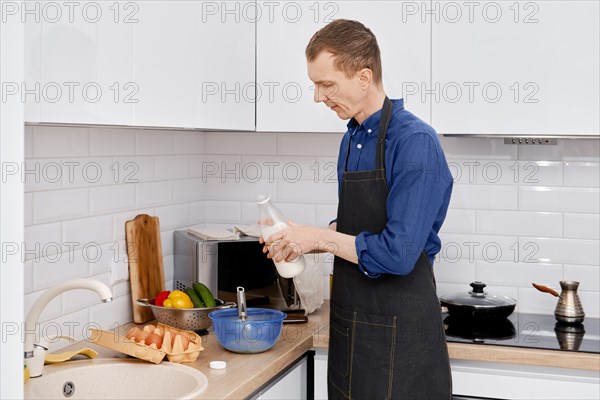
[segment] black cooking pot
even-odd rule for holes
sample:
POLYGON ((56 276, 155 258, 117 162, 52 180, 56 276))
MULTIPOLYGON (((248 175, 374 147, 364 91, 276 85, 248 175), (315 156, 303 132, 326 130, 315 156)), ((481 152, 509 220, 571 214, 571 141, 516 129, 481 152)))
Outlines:
POLYGON ((506 296, 491 295, 483 290, 486 285, 481 282, 471 282, 472 291, 443 296, 440 299, 441 305, 448 308, 449 315, 457 319, 502 319, 507 317, 514 311, 516 304, 516 300, 506 296))
POLYGON ((456 318, 453 316, 449 316, 444 319, 445 332, 447 336, 471 341, 475 343, 490 341, 507 340, 515 337, 516 331, 514 324, 508 318, 488 319, 473 319, 467 320, 460 318, 456 318))

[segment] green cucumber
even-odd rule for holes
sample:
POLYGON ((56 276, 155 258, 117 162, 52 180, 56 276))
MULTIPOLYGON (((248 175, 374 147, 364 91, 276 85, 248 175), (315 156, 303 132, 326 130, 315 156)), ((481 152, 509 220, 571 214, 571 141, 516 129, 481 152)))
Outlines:
POLYGON ((194 306, 194 308, 205 308, 205 305, 193 288, 186 288, 185 292, 190 298, 194 306))
POLYGON ((216 302, 214 297, 210 291, 205 285, 200 282, 197 282, 193 284, 193 288, 206 306, 207 307, 214 307, 216 306, 216 302))

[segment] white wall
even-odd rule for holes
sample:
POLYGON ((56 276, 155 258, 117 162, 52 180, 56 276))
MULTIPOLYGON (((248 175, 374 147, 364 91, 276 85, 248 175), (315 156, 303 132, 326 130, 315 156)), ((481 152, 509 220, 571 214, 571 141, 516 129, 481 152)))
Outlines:
MULTIPOLYGON (((23 160, 23 105, 18 96, 8 96, 0 101, 0 164, 2 172, 2 178, 0 182, 0 239, 2 259, 0 271, 0 291, 2 298, 0 305, 0 323, 2 329, 0 347, 0 397, 14 399, 23 397, 23 365, 23 343, 21 339, 23 316, 23 264, 21 260, 19 249, 23 241, 23 184, 18 173, 23 160)), ((3 87, 2 93, 4 97, 4 84, 23 82, 24 77, 23 72, 24 56, 23 58, 24 38, 23 25, 18 21, 0 23, 0 81, 3 87)))
POLYGON ((203 186, 198 174, 199 156, 203 150, 203 134, 149 130, 27 126, 25 133, 25 273, 25 314, 29 311, 33 303, 45 289, 67 278, 93 278, 112 285, 114 302, 101 305, 95 293, 83 290, 66 292, 50 303, 42 315, 42 321, 53 321, 67 334, 69 324, 73 325, 75 337, 82 338, 87 331, 86 323, 95 323, 106 329, 132 320, 129 281, 117 282, 118 274, 112 272, 127 271, 126 254, 123 246, 125 234, 124 223, 138 214, 145 213, 160 217, 166 286, 172 285, 173 269, 173 229, 203 222, 203 186))
MULTIPOLYGON (((166 281, 173 280, 173 230, 197 223, 230 225, 255 222, 257 218, 256 193, 267 192, 289 217, 299 222, 325 226, 336 215, 337 191, 335 165, 341 135, 321 134, 194 132, 68 127, 27 127, 25 148, 28 171, 41 171, 28 174, 25 187, 25 233, 27 249, 34 249, 37 242, 47 258, 59 258, 60 262, 38 259, 30 252, 25 267, 25 312, 45 287, 68 277, 91 277, 110 283, 109 268, 116 251, 113 245, 123 242, 125 221, 142 212, 160 216, 166 281), (98 261, 84 259, 80 250, 85 243, 99 244, 105 257, 98 261), (131 162, 138 169, 133 177, 138 183, 123 182, 126 162, 131 162), (53 183, 52 170, 56 165, 63 166, 61 179, 53 183), (75 251, 64 251, 66 242, 80 242, 75 251), (73 165, 74 181, 68 179, 68 165, 73 165), (115 184, 115 162, 121 172, 115 184), (97 169, 103 172, 98 182, 94 182, 97 169)), ((559 140, 559 145, 534 147, 504 145, 501 139, 460 138, 442 138, 448 161, 457 180, 447 221, 443 228, 444 249, 435 268, 440 294, 467 290, 470 282, 477 279, 487 282, 490 292, 509 295, 518 299, 518 311, 552 314, 555 303, 554 298, 531 289, 531 281, 557 288, 559 279, 581 280, 580 294, 587 316, 599 317, 599 290, 599 142, 592 140, 559 140), (527 253, 540 263, 521 262, 527 253), (494 249, 502 250, 502 259, 497 263, 494 249), (469 261, 469 248, 474 249, 473 259, 469 261), (518 263, 513 258, 518 249, 518 263)), ((50 305, 43 316, 43 320, 73 321, 82 325, 91 320, 105 327, 131 319, 128 282, 113 286, 116 299, 112 304, 99 304, 92 293, 67 293, 50 305)), ((323 272, 323 290, 328 293, 328 265, 323 272)))

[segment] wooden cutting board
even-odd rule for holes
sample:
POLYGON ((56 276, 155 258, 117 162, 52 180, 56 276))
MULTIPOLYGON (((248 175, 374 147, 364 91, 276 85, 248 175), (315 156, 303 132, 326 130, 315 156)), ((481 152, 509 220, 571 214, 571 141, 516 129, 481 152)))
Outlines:
POLYGON ((150 308, 137 305, 137 299, 154 297, 160 292, 165 290, 162 248, 161 243, 159 218, 150 216, 146 214, 140 214, 133 219, 125 223, 126 239, 130 278, 133 313, 134 323, 145 323, 155 318, 150 308))

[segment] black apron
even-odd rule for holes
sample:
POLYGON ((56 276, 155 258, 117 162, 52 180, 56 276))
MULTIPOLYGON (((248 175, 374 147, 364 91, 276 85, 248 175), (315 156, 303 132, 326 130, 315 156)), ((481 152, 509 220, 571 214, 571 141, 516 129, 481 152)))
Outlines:
MULTIPOLYGON (((411 273, 405 276, 385 274, 373 279, 364 275, 354 263, 335 256, 330 319, 330 332, 328 366, 328 399, 451 399, 451 377, 449 361, 439 302, 436 294, 434 277, 426 254, 423 250, 411 273)), ((386 96, 381 115, 378 136, 375 170, 351 172, 347 171, 350 143, 342 180, 337 219, 337 231, 355 236, 361 232, 381 233, 387 224, 386 204, 388 195, 385 173, 385 139, 391 116, 392 103, 386 96)))

